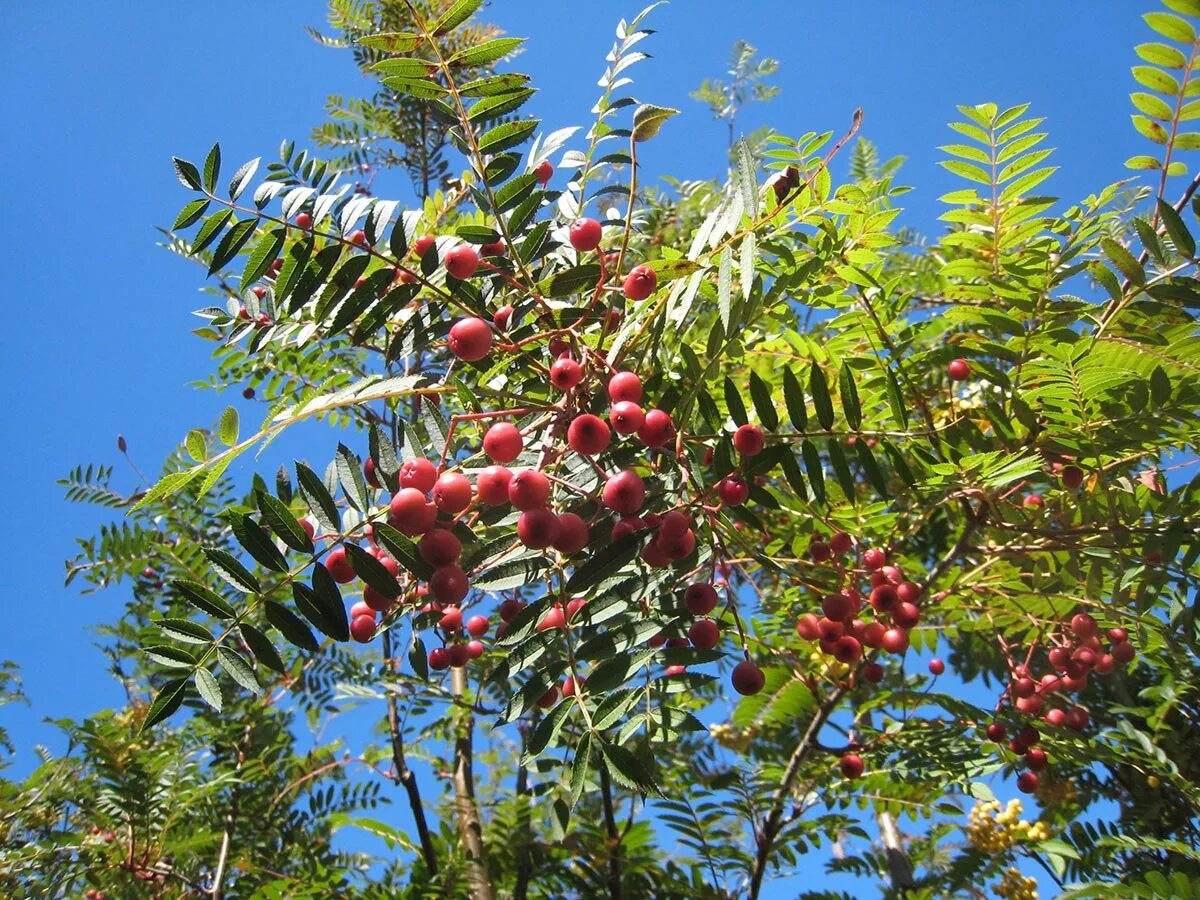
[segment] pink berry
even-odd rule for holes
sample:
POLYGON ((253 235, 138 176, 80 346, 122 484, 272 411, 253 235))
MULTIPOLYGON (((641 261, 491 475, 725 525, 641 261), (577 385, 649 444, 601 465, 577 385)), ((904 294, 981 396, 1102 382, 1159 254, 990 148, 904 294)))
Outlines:
POLYGON ((445 257, 445 266, 448 273, 457 280, 464 280, 471 277, 477 270, 479 263, 479 254, 469 245, 460 245, 449 251, 445 257))
POLYGON ((963 381, 970 377, 971 371, 969 363, 965 359, 957 358, 951 361, 947 367, 947 373, 950 378, 955 381, 963 381))
POLYGON ((657 276, 654 270, 645 265, 639 265, 630 271, 623 284, 624 295, 629 299, 636 301, 643 300, 653 294, 657 286, 657 276))
POLYGON ((477 317, 469 317, 457 321, 451 328, 449 334, 449 346, 453 354, 463 360, 472 362, 483 359, 491 349, 493 336, 491 328, 486 321, 477 317))
POLYGON ((483 440, 483 450, 492 460, 498 463, 507 463, 516 459, 520 454, 523 448, 523 440, 519 429, 511 423, 496 423, 490 427, 483 440))
POLYGON ((579 218, 569 226, 569 239, 571 244, 578 252, 589 252, 598 247, 602 239, 602 226, 598 221, 588 218, 579 218))

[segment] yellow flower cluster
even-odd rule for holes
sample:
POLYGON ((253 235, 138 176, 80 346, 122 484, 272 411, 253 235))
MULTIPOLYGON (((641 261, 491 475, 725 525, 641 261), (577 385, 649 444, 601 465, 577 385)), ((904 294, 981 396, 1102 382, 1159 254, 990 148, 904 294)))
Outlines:
POLYGON ((1034 878, 1022 876, 1016 868, 1009 868, 1003 874, 995 890, 996 895, 1007 900, 1038 900, 1037 882, 1034 878))
POLYGON ((1048 827, 1040 822, 1032 824, 1020 818, 1022 807, 1020 800, 1013 799, 1003 809, 999 801, 980 802, 971 810, 966 830, 970 844, 980 851, 991 853, 1004 852, 1020 842, 1034 842, 1048 839, 1050 835, 1048 827))
POLYGON ((739 753, 745 752, 755 736, 756 728, 739 728, 727 723, 715 723, 710 726, 710 736, 721 746, 739 753))
POLYGON ((1046 777, 1042 777, 1035 793, 1036 798, 1043 808, 1050 809, 1073 802, 1077 796, 1076 784, 1070 779, 1059 780, 1046 777))

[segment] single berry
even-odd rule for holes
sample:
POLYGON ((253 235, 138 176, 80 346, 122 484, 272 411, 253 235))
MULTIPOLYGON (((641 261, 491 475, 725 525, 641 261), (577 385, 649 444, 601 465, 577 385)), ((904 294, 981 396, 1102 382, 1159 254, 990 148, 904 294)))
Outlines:
POLYGON ((449 346, 454 355, 466 361, 477 361, 485 357, 491 349, 493 336, 491 328, 485 320, 475 317, 469 317, 457 321, 451 328, 449 334, 449 346))
POLYGON ((711 584, 700 582, 687 586, 684 597, 686 606, 693 615, 700 616, 707 615, 716 607, 719 601, 719 596, 711 584))
POLYGON ((437 467, 429 460, 422 457, 404 462, 399 469, 399 483, 402 488, 413 488, 424 494, 429 492, 433 487, 437 479, 437 467))
POLYGON ((870 683, 877 684, 883 680, 885 673, 883 666, 875 662, 870 662, 863 666, 862 670, 862 676, 864 680, 870 683))
POLYGON ((765 684, 765 676, 761 669, 750 660, 743 660, 736 665, 731 676, 731 684, 737 692, 745 697, 759 693, 765 684))
POLYGON ((402 488, 391 498, 390 505, 389 523, 408 536, 416 536, 422 534, 431 527, 436 519, 437 507, 427 501, 424 493, 415 488, 402 488))
POLYGON ((589 252, 598 247, 602 239, 602 226, 598 221, 590 218, 579 218, 569 226, 569 240, 572 246, 579 252, 589 252))
POLYGON ((495 465, 486 468, 479 473, 476 482, 476 491, 482 502, 490 506, 498 506, 509 502, 509 486, 513 476, 510 470, 503 466, 495 465))
POLYGON ((423 258, 432 250, 436 249, 436 238, 432 235, 426 234, 419 236, 412 246, 412 253, 418 258, 423 258))
POLYGON ((1031 771, 1021 773, 1017 780, 1017 786, 1020 791, 1027 794, 1032 794, 1037 790, 1039 782, 1038 775, 1031 771))
POLYGON ((543 549, 552 545, 558 537, 559 526, 557 517, 554 512, 547 508, 541 507, 522 512, 518 519, 517 526, 518 539, 527 547, 531 549, 543 549))
POLYGON ((367 606, 374 612, 385 612, 391 609, 395 601, 369 585, 365 585, 363 592, 363 603, 367 606))
POLYGON ((483 244, 480 248, 481 255, 486 256, 505 256, 507 253, 507 245, 501 240, 496 241, 483 244))
POLYGON ((627 435, 637 432, 643 425, 645 418, 644 412, 637 403, 630 401, 618 401, 610 408, 609 421, 614 431, 621 435, 627 435))
POLYGON ((438 627, 447 632, 456 632, 462 629, 463 619, 461 609, 456 606, 450 606, 443 610, 442 614, 438 622, 438 627))
POLYGON ((436 670, 444 670, 449 668, 451 662, 449 653, 447 649, 443 647, 438 647, 429 651, 428 656, 428 663, 430 668, 436 670))
POLYGON ((876 570, 885 565, 887 557, 885 551, 877 548, 867 549, 863 555, 863 564, 869 570, 876 570))
POLYGON ((497 310, 493 316, 493 323, 496 329, 503 331, 507 331, 511 323, 514 310, 512 306, 506 305, 497 310))
POLYGON ((566 512, 558 515, 558 531, 557 536, 553 542, 553 547, 564 555, 570 555, 583 549, 589 541, 589 532, 587 524, 579 515, 571 512, 566 512))
POLYGON ((457 561, 461 555, 462 546, 458 537, 452 532, 444 528, 432 528, 424 534, 418 544, 418 552, 422 559, 436 567, 448 565, 457 561))
POLYGON ((313 223, 312 216, 306 212, 301 212, 295 216, 295 223, 297 227, 306 230, 311 228, 313 223))
POLYGON ((621 514, 632 514, 638 512, 644 503, 645 487, 642 478, 630 470, 623 470, 608 477, 602 495, 605 506, 621 514))
POLYGON ((360 643, 368 643, 375 637, 377 629, 376 621, 374 615, 364 615, 353 618, 350 624, 350 633, 354 640, 360 643))
POLYGON ((733 437, 733 444, 735 448, 742 456, 751 457, 761 453, 765 445, 765 440, 763 432, 759 426, 751 424, 745 424, 738 428, 733 437))
POLYGON ((489 622, 486 616, 477 615, 472 617, 467 621, 466 626, 467 632, 473 637, 481 637, 486 634, 489 628, 489 622))
POLYGON ((469 582, 466 575, 459 566, 452 564, 437 568, 429 579, 429 591, 437 601, 444 604, 457 604, 467 595, 469 588, 469 582))
POLYGON ((945 665, 943 661, 937 658, 930 660, 928 666, 930 673, 935 676, 939 676, 943 674, 945 670, 945 665))
POLYGON ((1086 613, 1079 613, 1072 617, 1070 625, 1072 630, 1078 638, 1085 640, 1097 634, 1099 629, 1095 619, 1090 615, 1086 613))
POLYGON ((545 506, 549 498, 550 490, 549 481, 542 472, 534 470, 525 470, 513 474, 510 480, 508 490, 508 496, 511 503, 520 510, 529 510, 545 506))
POLYGON ((859 755, 852 753, 844 753, 839 761, 839 767, 844 777, 848 779, 857 779, 863 774, 864 768, 864 763, 862 759, 859 755))
POLYGON ((629 371, 623 371, 615 373, 608 382, 607 389, 610 400, 615 403, 620 401, 639 402, 642 396, 642 386, 640 378, 634 373, 629 371))
POLYGON ((361 247, 365 247, 367 243, 365 231, 361 229, 353 231, 349 238, 350 242, 355 245, 361 247))
POLYGON ((749 496, 749 488, 744 479, 737 475, 729 475, 718 482, 717 489, 718 496, 726 506, 739 506, 745 503, 749 496))
POLYGON ((658 447, 666 444, 674 437, 674 426, 669 414, 659 409, 651 409, 645 413, 643 423, 637 432, 639 438, 647 447, 658 447))
POLYGON ((445 266, 449 275, 458 280, 464 280, 471 277, 477 270, 479 263, 479 256, 475 249, 468 245, 460 245, 449 251, 445 257, 445 266))
POLYGON ((1077 466, 1070 465, 1063 468, 1061 474, 1061 480, 1064 487, 1069 490, 1076 490, 1082 485, 1084 478, 1084 472, 1077 466))
POLYGON ((557 629, 565 629, 567 624, 565 612, 561 604, 555 604, 542 618, 537 624, 536 629, 539 632, 557 629))
POLYGON ((719 641, 720 633, 718 622, 708 618, 702 618, 693 623, 689 629, 688 637, 692 645, 698 649, 705 650, 710 650, 716 647, 719 641))
POLYGON ((579 363, 569 357, 559 357, 550 367, 550 380, 553 386, 559 390, 564 391, 570 390, 582 380, 583 370, 579 363))
POLYGON ((535 168, 534 173, 539 184, 544 188, 548 183, 554 172, 554 166, 548 160, 544 160, 535 168))
POLYGON ((440 476, 434 486, 432 496, 437 508, 451 515, 456 514, 467 508, 470 504, 473 494, 472 485, 466 476, 458 472, 446 472, 440 476))
POLYGON ((523 448, 523 440, 519 429, 511 423, 497 423, 490 427, 483 440, 483 450, 492 460, 498 463, 507 463, 516 459, 520 454, 523 448))
POLYGON ((630 271, 623 284, 623 291, 626 298, 636 301, 643 300, 653 294, 657 286, 657 276, 654 270, 645 265, 639 265, 630 271))
POLYGON ((537 706, 542 709, 548 709, 556 704, 559 697, 558 687, 551 687, 537 702, 537 706))
POLYGON ((331 550, 324 560, 325 566, 333 580, 340 584, 345 584, 355 580, 356 574, 347 556, 345 548, 339 545, 331 550))
POLYGON ((906 652, 909 646, 909 638, 907 632, 899 628, 892 628, 885 631, 882 641, 882 647, 887 651, 898 655, 906 652))
POLYGON ((571 448, 582 455, 593 456, 602 452, 609 444, 611 437, 609 426, 601 419, 593 414, 582 414, 573 419, 568 428, 567 435, 568 443, 571 448))
POLYGON ((969 363, 965 359, 957 358, 951 361, 947 367, 947 373, 950 378, 955 381, 964 381, 970 376, 971 372, 969 363))
POLYGON ((829 541, 829 545, 832 552, 836 555, 843 555, 851 548, 853 541, 850 535, 844 532, 838 531, 833 534, 829 541))

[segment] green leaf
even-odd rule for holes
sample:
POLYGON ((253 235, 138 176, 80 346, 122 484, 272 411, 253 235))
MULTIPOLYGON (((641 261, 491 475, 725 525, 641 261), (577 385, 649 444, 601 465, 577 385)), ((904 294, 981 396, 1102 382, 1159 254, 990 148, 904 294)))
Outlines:
POLYGON ((523 120, 503 123, 489 130, 479 137, 478 141, 479 153, 486 155, 492 155, 514 147, 524 142, 540 124, 539 120, 523 120))
POLYGON ((700 263, 685 258, 673 259, 659 258, 642 264, 654 271, 660 285, 667 282, 688 276, 704 268, 700 263))
POLYGON ((239 420, 236 408, 229 406, 223 412, 220 420, 218 432, 219 438, 225 445, 230 447, 237 443, 239 432, 239 420))
POLYGON ((143 652, 155 662, 165 667, 173 669, 193 669, 198 663, 198 657, 189 650, 171 645, 162 644, 143 647, 143 652))
POLYGON ((257 523, 250 515, 231 512, 227 517, 236 538, 243 548, 259 563, 265 567, 280 572, 286 572, 288 568, 286 560, 273 541, 269 532, 257 523))
POLYGON ((252 219, 246 219, 235 224, 225 235, 214 252, 208 271, 209 276, 216 273, 231 261, 238 254, 254 233, 256 228, 256 222, 252 219))
POLYGON ((591 760, 592 740, 592 732, 585 732, 581 737, 576 747, 574 757, 572 761, 570 777, 570 796, 569 805, 572 809, 578 802, 582 794, 591 760))
POLYGON ((492 211, 497 214, 504 212, 516 206, 530 196, 537 184, 537 178, 535 174, 527 173, 514 178, 503 186, 495 195, 496 208, 492 211))
POLYGON ((247 290, 266 273, 272 262, 277 258, 285 243, 286 228, 278 228, 274 230, 263 232, 251 250, 240 280, 240 288, 243 292, 247 290))
POLYGON ((769 431, 775 431, 778 427, 779 421, 777 412, 771 396, 770 387, 760 378, 756 372, 751 371, 749 381, 749 388, 755 410, 762 425, 769 431))
POLYGON ((364 478, 361 464, 355 455, 343 444, 339 443, 335 459, 338 478, 348 501, 354 508, 362 512, 368 511, 370 503, 367 485, 364 478))
POLYGON ((840 373, 840 391, 843 410, 848 423, 853 430, 858 430, 861 424, 861 408, 853 372, 847 364, 843 363, 840 373))
POLYGON ((783 381, 785 402, 791 422, 797 431, 803 433, 807 428, 807 412, 806 401, 802 385, 793 370, 789 367, 783 367, 783 381))
POLYGON ((415 543, 396 529, 382 522, 374 522, 373 526, 376 539, 382 544, 395 561, 420 580, 427 581, 435 569, 420 557, 415 543))
POLYGON ((401 588, 398 582, 381 562, 357 544, 346 542, 345 547, 348 558, 356 574, 361 578, 363 582, 390 599, 395 599, 401 594, 401 588))
POLYGON ((221 156, 219 144, 214 144, 206 158, 204 165, 203 174, 204 186, 209 193, 215 192, 220 168, 221 156))
POLYGON ((202 186, 199 172, 193 164, 189 162, 176 157, 172 157, 172 162, 178 179, 183 186, 196 191, 202 190, 202 186))
POLYGON ((1167 68, 1183 69, 1187 64, 1187 58, 1176 48, 1160 43, 1143 43, 1135 47, 1135 51, 1140 58, 1150 63, 1167 68))
POLYGON ((268 599, 265 603, 265 611, 267 619, 274 628, 288 641, 299 648, 311 652, 316 652, 320 646, 311 631, 302 620, 283 605, 268 599))
POLYGON ((591 554, 582 565, 576 567, 563 589, 565 594, 580 593, 617 572, 636 557, 641 548, 641 536, 637 534, 629 534, 591 554))
POLYGON ((1135 170, 1139 170, 1156 171, 1161 169, 1161 162, 1154 157, 1141 155, 1128 158, 1124 163, 1125 167, 1135 170))
POLYGON ((1158 92, 1173 96, 1177 95, 1180 90, 1179 82, 1172 76, 1153 66, 1134 66, 1131 70, 1136 81, 1142 85, 1158 92))
POLYGON ((647 794, 662 795, 649 764, 627 749, 604 741, 600 746, 610 772, 614 780, 626 787, 647 794))
POLYGON ((281 539, 285 544, 295 550, 306 553, 313 553, 314 546, 306 531, 285 503, 265 491, 257 491, 257 504, 264 521, 275 535, 281 539))
POLYGON ((850 502, 854 502, 857 494, 855 482, 839 439, 830 437, 826 444, 827 456, 845 496, 850 502))
POLYGON ((646 141, 656 136, 664 123, 670 118, 680 113, 677 109, 646 104, 642 104, 636 110, 633 117, 632 141, 637 142, 646 141))
POLYGON ((247 593, 261 593, 261 588, 259 583, 251 573, 236 559, 227 552, 214 548, 207 548, 203 551, 216 573, 225 581, 238 590, 247 593))
POLYGON ((1196 251, 1196 243, 1182 219, 1172 205, 1159 198, 1157 209, 1169 236, 1178 251, 1185 257, 1189 259, 1194 258, 1196 251))
POLYGON ((748 424, 749 418, 741 396, 731 378, 726 377, 723 382, 724 395, 729 415, 738 426, 748 424))
POLYGON ((1140 286, 1145 284, 1145 275, 1141 265, 1133 255, 1123 246, 1111 238, 1105 238, 1101 240, 1101 245, 1105 253, 1121 273, 1133 283, 1140 286))
POLYGON ((188 227, 200 218, 208 208, 210 201, 206 199, 197 199, 186 204, 179 214, 172 227, 172 230, 179 230, 188 227))
POLYGON ((458 0, 450 8, 439 17, 429 29, 431 34, 435 36, 441 36, 464 22, 474 14, 481 4, 483 0, 458 0))
POLYGON ((1143 18, 1150 27, 1161 35, 1175 41, 1187 44, 1195 43, 1197 39, 1196 31, 1184 18, 1168 13, 1160 12, 1144 13, 1143 18))
POLYGON ((532 89, 525 88, 531 78, 527 75, 516 73, 505 73, 480 78, 465 83, 459 86, 459 93, 465 97, 490 97, 517 94, 527 98, 526 89, 531 95, 532 89))
POLYGON ((340 516, 335 502, 321 478, 302 462, 295 463, 299 493, 324 531, 335 533, 340 532, 340 516))
POLYGON ((826 493, 823 467, 820 458, 819 453, 811 441, 803 440, 801 450, 809 483, 813 490, 817 502, 824 506, 826 502, 826 493))
POLYGON ((1169 401, 1171 394, 1171 385, 1169 376, 1162 366, 1156 366, 1151 373, 1149 380, 1152 404, 1157 408, 1161 408, 1169 401))
POLYGON ((249 161, 239 168, 231 180, 228 191, 231 201, 236 201, 244 191, 255 173, 260 161, 260 157, 249 161))
POLYGON ((889 367, 886 371, 888 397, 894 418, 903 430, 908 428, 908 415, 902 392, 897 377, 889 367))
POLYGON ((538 283, 537 290, 541 296, 554 298, 565 296, 587 290, 594 290, 601 276, 601 270, 599 265, 589 263, 564 270, 538 283))
POLYGON ((186 677, 169 681, 160 688, 149 708, 140 729, 143 733, 175 712, 182 703, 185 688, 188 682, 186 677))
POLYGON ((1131 102, 1139 111, 1152 118, 1164 121, 1171 121, 1174 114, 1172 108, 1162 99, 1154 95, 1143 92, 1132 92, 1130 96, 1131 102))
POLYGON ((1168 133, 1164 127, 1146 116, 1138 115, 1132 115, 1131 119, 1134 125, 1135 129, 1145 137, 1154 142, 1160 144, 1166 144, 1168 139, 1168 133))
POLYGON ((753 157, 748 139, 744 137, 738 141, 736 148, 736 157, 737 161, 736 174, 738 185, 742 193, 745 212, 753 219, 757 217, 758 209, 758 189, 756 175, 757 165, 753 157))
POLYGON ((204 462, 207 458, 207 442, 205 433, 199 429, 194 429, 186 435, 184 442, 184 446, 187 452, 192 459, 198 462, 204 462))
POLYGON ((169 638, 183 643, 200 644, 208 644, 214 642, 214 637, 210 630, 203 626, 188 619, 176 618, 164 618, 155 620, 154 624, 169 638))
POLYGON ((824 429, 831 429, 834 423, 834 410, 825 375, 818 363, 813 361, 810 368, 809 386, 818 420, 824 429))
POLYGON ((170 581, 171 585, 181 597, 203 612, 220 619, 232 619, 236 617, 236 611, 226 601, 213 591, 201 584, 186 580, 177 579, 170 581))
POLYGON ((885 500, 890 500, 887 482, 879 465, 866 440, 860 439, 854 444, 858 458, 864 472, 880 497, 885 500))
POLYGON ((193 677, 198 694, 215 711, 220 712, 222 708, 222 696, 220 687, 215 677, 207 668, 197 668, 193 677))
POLYGON ((524 38, 498 38, 466 48, 451 56, 445 63, 449 66, 476 67, 487 66, 500 60, 517 50, 524 42, 524 38))
POLYGON ((225 209, 218 211, 207 217, 194 238, 191 245, 192 251, 197 253, 206 248, 218 235, 232 217, 232 211, 225 209))
POLYGON ((731 333, 732 325, 732 313, 731 306, 732 288, 733 254, 732 247, 726 247, 723 251, 719 260, 718 281, 718 308, 721 324, 726 334, 731 333))
POLYGON ((217 657, 224 671, 235 681, 243 687, 255 694, 261 693, 261 688, 248 661, 238 652, 221 645, 217 650, 217 657))
MULTIPOLYGON (((1174 149, 1179 150, 1200 150, 1200 132, 1186 132, 1177 134, 1172 142, 1174 149)), ((1175 174, 1170 171, 1170 166, 1167 174, 1175 174)))
POLYGON ((259 663, 279 673, 286 671, 286 666, 284 662, 270 640, 258 629, 247 623, 241 623, 240 629, 243 639, 259 663))
POLYGON ((535 760, 549 747, 555 744, 572 710, 577 708, 576 703, 568 698, 558 703, 551 712, 540 721, 529 738, 523 758, 523 762, 527 764, 535 760))

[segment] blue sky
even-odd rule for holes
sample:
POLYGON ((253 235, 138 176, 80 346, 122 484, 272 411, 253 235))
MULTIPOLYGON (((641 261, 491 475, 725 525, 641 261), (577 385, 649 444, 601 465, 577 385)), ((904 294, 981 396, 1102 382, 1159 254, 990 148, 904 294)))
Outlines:
MULTIPOLYGON (((3 711, 27 767, 31 743, 54 737, 43 716, 79 716, 122 699, 84 627, 111 619, 121 606, 121 590, 85 597, 63 587, 62 559, 105 517, 67 505, 54 481, 79 462, 117 462, 116 434, 123 433, 141 467, 152 469, 189 428, 210 423, 228 401, 242 405, 244 421, 259 415, 234 392, 221 397, 186 387, 209 374, 208 347, 191 335, 191 310, 203 305, 201 270, 155 247, 155 225, 167 225, 187 198, 170 171, 171 154, 200 159, 214 140, 221 140, 227 167, 257 154, 271 159, 283 137, 305 141, 329 93, 367 93, 347 54, 316 46, 300 26, 323 23, 324 4, 313 2, 94 4, 75 1, 52 4, 9 4, 0 42, 0 166, 8 173, 0 229, 8 317, 0 369, 10 399, 3 423, 11 564, 3 594, 8 617, 0 636, 0 658, 19 661, 34 706, 3 711)), ((1072 202, 1128 174, 1121 162, 1147 148, 1129 125, 1132 45, 1151 38, 1139 18, 1153 3, 1115 0, 1086 5, 1024 0, 988 4, 678 0, 651 13, 650 59, 632 69, 638 99, 683 110, 641 154, 644 183, 666 173, 687 179, 723 174, 725 130, 687 95, 704 77, 722 76, 731 43, 740 36, 781 61, 778 99, 746 113, 738 126, 747 131, 768 122, 787 134, 845 129, 856 105, 865 108, 863 133, 878 144, 882 156, 907 155, 900 182, 915 186, 901 222, 936 235, 939 195, 962 185, 935 163, 957 103, 1032 101, 1034 113, 1045 116, 1061 170, 1046 187, 1072 202)), ((494 2, 484 15, 530 43, 515 65, 541 88, 532 107, 549 129, 586 123, 617 19, 637 13, 640 3, 494 2)), ((401 174, 380 178, 376 192, 408 198, 407 179, 401 174)), ((272 472, 288 445, 261 465, 272 472)))

